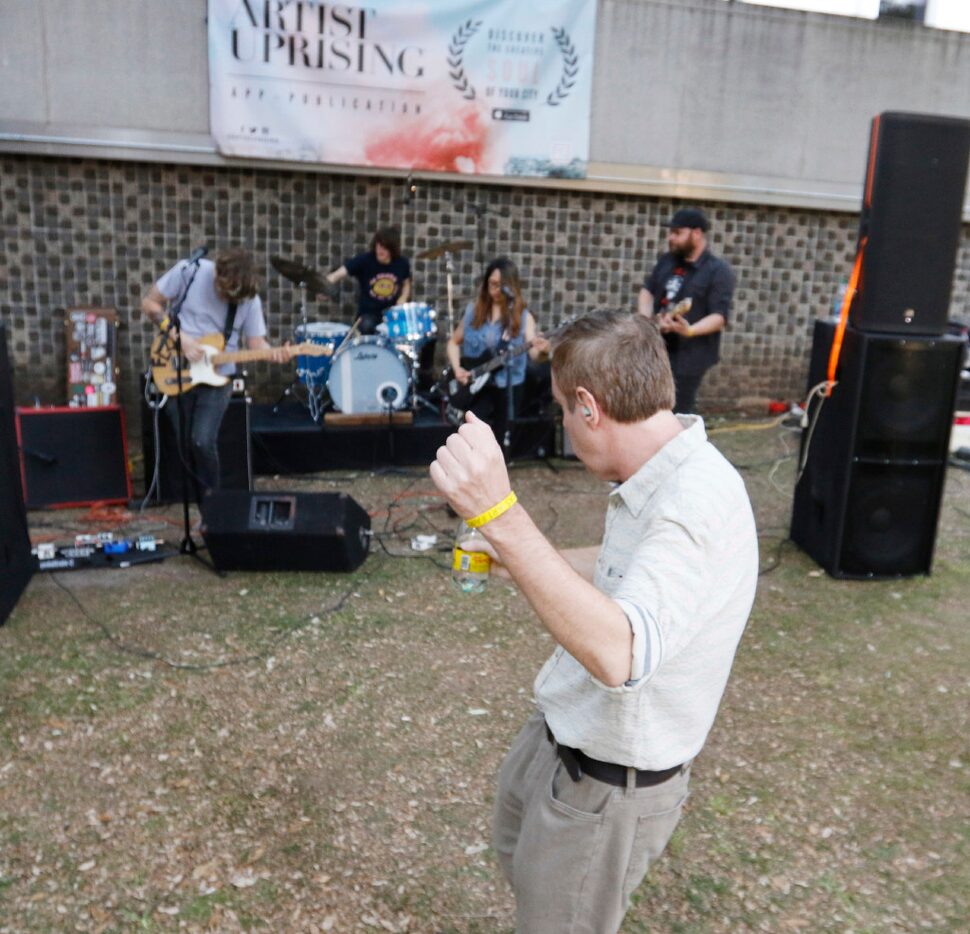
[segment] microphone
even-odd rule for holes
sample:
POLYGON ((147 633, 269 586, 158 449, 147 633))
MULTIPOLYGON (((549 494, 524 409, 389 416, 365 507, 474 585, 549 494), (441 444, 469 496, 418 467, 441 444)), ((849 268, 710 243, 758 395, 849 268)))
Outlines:
POLYGON ((187 261, 189 265, 197 264, 208 252, 208 245, 202 245, 193 250, 189 256, 187 261))
POLYGON ((515 303, 516 297, 515 292, 507 285, 503 284, 501 287, 501 291, 504 296, 511 302, 515 303))
POLYGON ((405 182, 406 191, 403 200, 403 204, 410 204, 416 194, 417 186, 414 182, 412 173, 408 173, 405 182))

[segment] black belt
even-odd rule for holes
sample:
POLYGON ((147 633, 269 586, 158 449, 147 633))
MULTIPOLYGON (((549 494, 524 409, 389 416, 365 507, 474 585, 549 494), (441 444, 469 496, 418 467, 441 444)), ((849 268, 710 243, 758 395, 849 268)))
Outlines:
MULTIPOLYGON (((548 739, 556 748, 559 757, 573 782, 579 781, 583 774, 608 784, 624 787, 628 784, 628 767, 613 763, 604 762, 593 759, 581 751, 558 743, 547 724, 546 733, 548 739)), ((678 765, 661 771, 636 770, 635 787, 657 786, 683 771, 684 765, 678 765)))

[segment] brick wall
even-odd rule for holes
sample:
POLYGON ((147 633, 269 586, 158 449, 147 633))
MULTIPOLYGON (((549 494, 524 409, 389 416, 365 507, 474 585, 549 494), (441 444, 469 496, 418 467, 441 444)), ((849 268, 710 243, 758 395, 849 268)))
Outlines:
MULTIPOLYGON (((162 271, 200 244, 247 246, 265 264, 262 293, 272 342, 289 339, 298 320, 298 291, 269 267, 268 256, 278 254, 329 270, 365 245, 377 224, 391 220, 404 225, 405 252, 411 255, 447 239, 477 239, 476 215, 463 206, 468 201, 488 206, 480 228, 486 256, 508 255, 519 265, 530 304, 542 327, 590 306, 635 307, 636 289, 663 243, 663 225, 676 203, 662 198, 445 182, 420 182, 412 205, 404 207, 401 180, 246 168, 220 169, 5 155, 0 158, 0 314, 8 326, 18 402, 62 403, 65 395, 63 308, 78 304, 117 307, 122 325, 119 333, 120 387, 133 439, 138 425, 138 377, 145 365, 151 333, 138 311, 141 296, 162 271)), ((704 381, 700 402, 708 411, 750 407, 752 400, 799 397, 804 389, 812 319, 830 312, 838 284, 849 275, 856 234, 857 215, 749 205, 702 204, 712 218, 711 247, 733 264, 739 277, 732 326, 723 339, 722 362, 704 381)), ((442 261, 415 261, 413 298, 435 304, 444 319, 446 287, 442 261)), ((292 369, 259 364, 250 385, 257 400, 273 400, 292 377, 292 369)), ((355 292, 346 286, 337 304, 321 298, 309 305, 310 320, 351 320, 355 292)), ((473 250, 458 254, 454 275, 457 315, 476 286, 473 250)), ((970 241, 964 232, 954 290, 954 312, 966 311, 970 292, 970 241)))

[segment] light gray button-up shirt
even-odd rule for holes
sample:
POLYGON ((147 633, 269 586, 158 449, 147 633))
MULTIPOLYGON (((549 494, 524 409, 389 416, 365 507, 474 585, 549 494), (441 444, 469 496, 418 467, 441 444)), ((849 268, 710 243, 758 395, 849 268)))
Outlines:
POLYGON ((709 441, 699 416, 679 416, 685 429, 610 494, 604 537, 594 576, 595 586, 618 602, 629 620, 634 637, 630 682, 613 688, 597 680, 560 646, 535 678, 535 697, 557 741, 597 759, 657 771, 691 760, 699 752, 712 725, 754 597, 758 574, 757 533, 749 500, 740 475, 709 441))

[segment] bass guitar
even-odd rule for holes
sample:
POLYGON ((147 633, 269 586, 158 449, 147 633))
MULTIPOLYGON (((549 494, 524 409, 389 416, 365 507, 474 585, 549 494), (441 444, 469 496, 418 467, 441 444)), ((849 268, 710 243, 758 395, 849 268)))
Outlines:
POLYGON ((469 380, 467 384, 461 383, 454 374, 453 368, 448 366, 434 390, 446 399, 446 415, 453 424, 459 425, 463 422, 465 412, 471 407, 475 396, 488 384, 493 372, 503 366, 509 361, 529 350, 533 342, 526 342, 516 347, 504 350, 494 355, 488 352, 476 357, 461 357, 462 367, 469 371, 469 380))
MULTIPOLYGON (((181 361, 181 377, 177 365, 176 343, 168 333, 160 333, 153 342, 150 354, 150 364, 153 381, 160 392, 170 397, 191 389, 198 385, 222 386, 230 381, 230 377, 217 373, 215 367, 223 364, 251 362, 271 359, 275 351, 267 349, 224 352, 225 343, 222 334, 211 334, 198 339, 205 357, 195 362, 183 357, 181 361)), ((313 342, 306 342, 286 348, 289 360, 296 356, 327 356, 333 353, 333 347, 313 342)))

